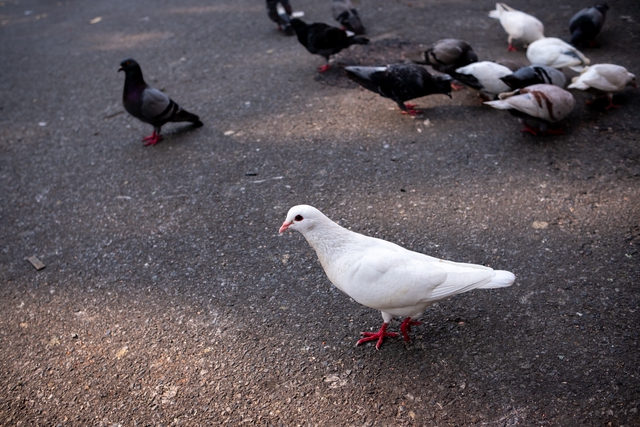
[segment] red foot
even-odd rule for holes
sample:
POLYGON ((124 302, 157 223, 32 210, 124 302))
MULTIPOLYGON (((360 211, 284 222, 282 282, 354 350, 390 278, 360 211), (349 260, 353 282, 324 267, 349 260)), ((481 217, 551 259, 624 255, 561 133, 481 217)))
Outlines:
POLYGON ((461 90, 465 88, 465 86, 461 84, 454 81, 453 80, 450 84, 452 90, 456 91, 461 90))
POLYGON ((388 328, 388 323, 383 323, 379 331, 374 333, 370 332, 362 332, 361 335, 365 337, 361 339, 356 343, 356 347, 357 346, 366 342, 371 341, 377 340, 376 349, 379 349, 382 344, 385 337, 395 337, 399 334, 391 332, 386 332, 387 326, 388 328))
POLYGON ((318 66, 318 71, 319 73, 323 73, 327 71, 331 68, 331 66, 330 64, 326 64, 319 67, 318 66))
POLYGON ((621 105, 613 104, 613 103, 611 100, 610 102, 605 108, 605 110, 608 110, 612 108, 620 108, 623 106, 621 105))
POLYGON ((525 126, 522 130, 522 132, 529 133, 530 133, 535 136, 539 134, 544 135, 564 135, 565 133, 563 129, 562 128, 554 129, 547 129, 547 130, 543 132, 532 128, 525 124, 525 126))
POLYGON ((407 343, 411 341, 409 335, 411 331, 411 326, 416 326, 422 324, 422 322, 416 321, 412 321, 410 317, 407 317, 402 323, 400 327, 402 335, 403 335, 404 339, 407 343))
POLYGON ((525 124, 523 129, 522 130, 523 133, 529 133, 537 137, 538 131, 525 124))
POLYGON ((155 132, 155 129, 152 134, 152 135, 144 137, 141 141, 146 142, 143 146, 155 145, 162 139, 161 135, 155 132))
POLYGON ((419 111, 414 108, 418 105, 417 104, 405 103, 406 110, 402 110, 401 113, 404 115, 408 115, 415 116, 421 113, 420 109, 419 111))
POLYGON ((509 43, 508 48, 508 52, 515 52, 518 50, 511 44, 513 43, 509 43))

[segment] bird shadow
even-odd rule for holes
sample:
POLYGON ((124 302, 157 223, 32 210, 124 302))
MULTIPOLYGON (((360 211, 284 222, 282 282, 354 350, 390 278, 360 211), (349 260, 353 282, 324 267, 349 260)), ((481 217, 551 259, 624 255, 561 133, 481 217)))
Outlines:
POLYGON ((163 133, 163 137, 166 141, 170 141, 173 143, 177 143, 185 140, 181 136, 188 134, 201 127, 194 124, 187 124, 189 125, 184 125, 172 127, 170 131, 163 133))

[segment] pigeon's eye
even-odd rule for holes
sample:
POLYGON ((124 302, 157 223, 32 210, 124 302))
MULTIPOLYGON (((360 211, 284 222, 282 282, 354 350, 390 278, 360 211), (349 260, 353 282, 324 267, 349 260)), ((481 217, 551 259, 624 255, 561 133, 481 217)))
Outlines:
POLYGON ((303 220, 303 217, 300 215, 296 215, 294 219, 294 220, 298 222, 303 220))

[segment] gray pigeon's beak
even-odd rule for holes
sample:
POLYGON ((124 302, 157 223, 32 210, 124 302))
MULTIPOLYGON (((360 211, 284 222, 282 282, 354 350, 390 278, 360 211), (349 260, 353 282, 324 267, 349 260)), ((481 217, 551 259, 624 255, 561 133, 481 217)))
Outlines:
POLYGON ((279 230, 280 235, 281 234, 289 228, 289 226, 294 222, 292 221, 284 221, 282 225, 279 230))
POLYGON ((120 66, 118 70, 118 72, 123 71, 124 70, 122 66, 120 66))

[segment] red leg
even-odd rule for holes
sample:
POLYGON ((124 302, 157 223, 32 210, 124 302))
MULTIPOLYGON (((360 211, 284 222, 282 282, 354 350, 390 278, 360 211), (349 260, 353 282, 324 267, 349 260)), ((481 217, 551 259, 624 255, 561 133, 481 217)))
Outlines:
POLYGON ((508 47, 508 52, 516 52, 517 50, 512 44, 510 41, 508 47))
POLYGON ((522 128, 522 132, 527 133, 529 133, 537 137, 538 131, 525 124, 523 130, 522 128))
POLYGON ((618 105, 613 103, 613 94, 609 94, 607 95, 609 102, 609 103, 605 108, 605 110, 608 110, 612 108, 621 108, 622 106, 623 105, 618 105))
POLYGON ((361 335, 365 337, 361 339, 356 343, 356 347, 357 346, 365 342, 377 340, 376 349, 379 349, 382 344, 385 337, 395 337, 399 334, 391 332, 385 332, 389 324, 384 322, 379 330, 379 331, 374 333, 370 332, 362 332, 361 335))
POLYGON ((409 335, 411 331, 411 326, 416 326, 422 324, 422 322, 416 321, 412 321, 410 317, 407 317, 402 323, 400 327, 402 335, 403 335, 405 342, 409 342, 411 341, 409 335))
POLYGON ((449 84, 451 85, 451 89, 455 91, 464 89, 465 86, 457 82, 453 81, 449 84))
POLYGON ((323 73, 327 71, 331 68, 331 65, 329 64, 325 64, 317 68, 319 73, 323 73))
POLYGON ((563 129, 561 128, 557 128, 559 129, 549 129, 543 133, 546 135, 564 135, 565 133, 563 129))
POLYGON ((415 109, 415 108, 417 105, 418 104, 405 103, 406 110, 402 110, 401 114, 406 114, 408 115, 415 116, 421 113, 421 111, 415 109))
POLYGON ((142 141, 147 143, 143 144, 146 146, 151 145, 156 145, 162 138, 163 137, 154 130, 152 134, 152 135, 144 137, 142 141))

